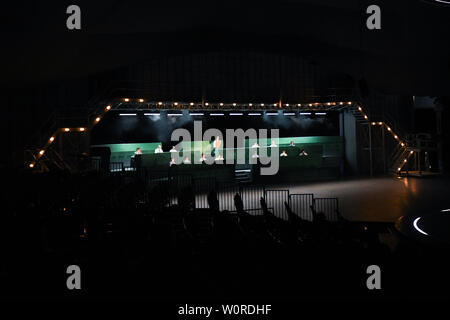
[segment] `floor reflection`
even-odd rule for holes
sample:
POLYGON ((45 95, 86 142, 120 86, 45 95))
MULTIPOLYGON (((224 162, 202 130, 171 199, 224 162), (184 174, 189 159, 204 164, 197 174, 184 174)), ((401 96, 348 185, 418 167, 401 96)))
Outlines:
POLYGON ((402 215, 419 213, 424 214, 438 210, 450 208, 450 180, 446 178, 408 178, 385 177, 381 178, 374 178, 334 181, 332 182, 311 183, 299 185, 292 185, 288 186, 291 193, 314 193, 316 197, 338 197, 340 202, 340 209, 343 215, 349 220, 368 221, 393 222, 402 215))

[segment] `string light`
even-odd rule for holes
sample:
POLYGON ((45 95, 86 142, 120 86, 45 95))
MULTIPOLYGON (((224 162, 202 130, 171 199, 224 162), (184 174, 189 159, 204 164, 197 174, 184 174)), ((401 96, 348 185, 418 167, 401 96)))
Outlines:
POLYGON ((65 128, 64 130, 65 132, 69 132, 71 130, 69 128, 65 128))
POLYGON ((54 141, 55 138, 53 136, 52 137, 51 136, 49 140, 50 142, 50 143, 54 141))
POLYGON ((128 98, 124 98, 124 102, 129 102, 131 100, 128 98))
POLYGON ((144 99, 139 99, 138 101, 142 103, 143 101, 144 103, 144 99))
POLYGON ((106 107, 106 111, 109 111, 111 108, 111 106, 109 105, 107 106, 106 107))
POLYGON ((42 150, 38 153, 41 155, 43 155, 45 151, 46 150, 42 150))
POLYGON ((101 119, 102 118, 98 117, 95 119, 95 122, 99 122, 101 119))
POLYGON ((34 166, 33 162, 32 164, 31 162, 29 165, 30 168, 33 168, 34 166))
POLYGON ((80 127, 79 130, 81 132, 85 131, 85 128, 84 127, 80 127))

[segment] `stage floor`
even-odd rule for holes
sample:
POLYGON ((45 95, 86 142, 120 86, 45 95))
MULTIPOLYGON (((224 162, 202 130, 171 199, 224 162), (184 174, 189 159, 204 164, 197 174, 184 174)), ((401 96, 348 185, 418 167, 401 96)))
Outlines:
POLYGON ((340 210, 343 216, 352 221, 389 222, 394 222, 398 217, 407 214, 425 213, 450 208, 450 178, 436 177, 428 179, 409 177, 383 177, 381 178, 351 179, 336 181, 299 184, 280 184, 275 187, 282 189, 289 189, 291 193, 313 193, 315 197, 338 197, 340 210))

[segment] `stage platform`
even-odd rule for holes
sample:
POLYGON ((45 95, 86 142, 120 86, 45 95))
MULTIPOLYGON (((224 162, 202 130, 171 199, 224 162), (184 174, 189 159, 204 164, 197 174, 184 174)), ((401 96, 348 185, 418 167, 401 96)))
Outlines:
POLYGON ((273 188, 289 189, 291 193, 312 193, 317 197, 337 197, 339 201, 339 208, 342 214, 346 219, 354 221, 383 222, 394 222, 400 217, 407 214, 419 214, 450 208, 450 199, 447 194, 450 189, 450 179, 445 177, 437 177, 433 179, 420 179, 412 177, 394 177, 375 178, 353 179, 325 182, 272 185, 273 188))

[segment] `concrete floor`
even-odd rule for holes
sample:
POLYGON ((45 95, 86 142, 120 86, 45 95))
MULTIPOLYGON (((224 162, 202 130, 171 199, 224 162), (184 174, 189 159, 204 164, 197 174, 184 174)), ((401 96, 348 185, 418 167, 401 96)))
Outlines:
POLYGON ((402 178, 394 177, 384 177, 380 178, 372 178, 310 183, 292 185, 280 185, 276 187, 289 189, 291 193, 312 193, 317 197, 339 197, 339 202, 340 210, 343 216, 349 220, 356 221, 393 222, 399 217, 406 214, 425 214, 432 211, 450 208, 450 179, 442 177, 424 178, 407 177, 402 178))

